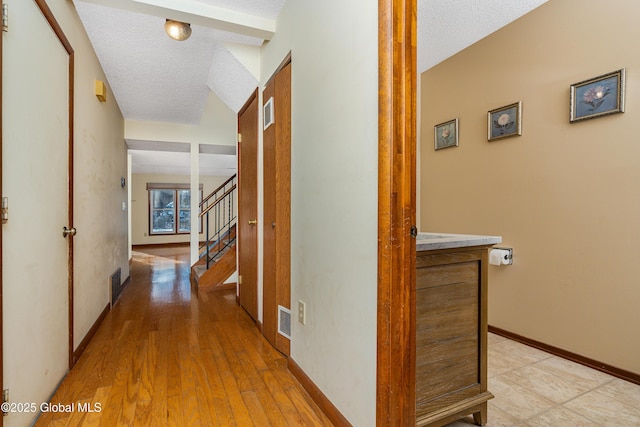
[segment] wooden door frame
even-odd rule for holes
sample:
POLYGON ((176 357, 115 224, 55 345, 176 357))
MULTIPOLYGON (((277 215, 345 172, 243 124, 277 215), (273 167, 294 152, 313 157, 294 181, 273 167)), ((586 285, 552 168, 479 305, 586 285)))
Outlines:
POLYGON ((416 92, 417 83, 416 60, 416 0, 379 0, 378 60, 379 64, 378 239, 377 375, 376 422, 377 426, 404 426, 415 425, 415 350, 416 346, 415 329, 415 267, 416 247, 410 231, 416 223, 416 92))
MULTIPOLYGON (((67 221, 69 229, 74 226, 74 186, 74 95, 75 91, 74 64, 74 51, 67 37, 46 2, 46 0, 34 0, 68 55, 68 152, 68 170, 67 174, 68 188, 68 217, 67 221)), ((70 370, 76 362, 74 356, 74 252, 73 246, 74 240, 74 236, 67 236, 68 248, 68 366, 70 370)))

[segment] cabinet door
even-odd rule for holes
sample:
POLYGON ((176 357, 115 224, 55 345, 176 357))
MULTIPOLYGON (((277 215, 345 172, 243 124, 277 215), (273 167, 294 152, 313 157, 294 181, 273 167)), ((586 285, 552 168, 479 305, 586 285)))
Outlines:
POLYGON ((481 393, 481 342, 482 338, 480 321, 481 305, 481 253, 467 252, 453 256, 449 254, 429 255, 419 256, 417 260, 416 299, 416 382, 417 418, 481 393))

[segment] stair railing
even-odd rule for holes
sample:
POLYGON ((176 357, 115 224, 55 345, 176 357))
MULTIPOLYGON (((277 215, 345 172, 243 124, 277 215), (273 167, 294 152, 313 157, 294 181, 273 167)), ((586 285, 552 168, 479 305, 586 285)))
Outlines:
POLYGON ((237 175, 235 174, 226 181, 200 202, 199 207, 200 209, 199 218, 204 219, 206 240, 200 247, 200 258, 206 257, 206 266, 208 270, 214 259, 228 247, 234 243, 236 237, 235 228, 237 216, 235 202, 236 204, 237 184, 237 175))

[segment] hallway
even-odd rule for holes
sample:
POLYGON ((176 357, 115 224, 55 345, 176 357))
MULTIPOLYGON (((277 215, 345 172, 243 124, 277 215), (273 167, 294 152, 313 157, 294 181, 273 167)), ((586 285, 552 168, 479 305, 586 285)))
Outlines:
POLYGON ((36 426, 131 426, 197 426, 266 426, 273 425, 328 426, 332 425, 288 370, 286 358, 271 347, 259 333, 252 319, 236 304, 235 291, 192 292, 189 280, 189 247, 134 250, 131 268, 131 281, 72 371, 68 374, 51 400, 52 404, 75 405, 74 411, 43 413, 36 426), (77 407, 92 408, 95 412, 79 411, 77 407))

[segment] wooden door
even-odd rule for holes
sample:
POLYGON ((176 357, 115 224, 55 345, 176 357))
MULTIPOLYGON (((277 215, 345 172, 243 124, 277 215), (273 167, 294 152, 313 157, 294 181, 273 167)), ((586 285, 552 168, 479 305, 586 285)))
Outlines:
POLYGON ((238 114, 238 129, 239 135, 238 148, 238 186, 239 190, 238 215, 238 253, 239 295, 240 305, 249 313, 254 320, 258 320, 258 286, 257 282, 258 276, 257 270, 258 260, 257 250, 258 246, 257 223, 258 214, 257 197, 257 160, 258 128, 258 115, 259 111, 258 94, 257 89, 238 114))
POLYGON ((263 94, 263 102, 269 102, 273 98, 274 123, 264 131, 264 230, 263 313, 263 334, 271 344, 284 354, 289 355, 290 349, 290 340, 278 332, 278 305, 291 309, 290 292, 290 180, 291 110, 291 63, 289 59, 267 84, 263 94))
MULTIPOLYGON (((11 400, 15 402, 46 402, 73 362, 72 353, 73 236, 63 236, 63 227, 72 228, 73 212, 73 50, 44 0, 29 1, 9 1, 12 16, 18 17, 3 36, 2 93, 2 168, 3 196, 9 199, 9 219, 3 226, 2 247, 4 314, 4 362, 7 368, 4 379, 11 387, 11 400), (30 48, 35 45, 40 48, 36 52, 30 48)), ((16 424, 29 424, 35 414, 11 414, 16 424)))

